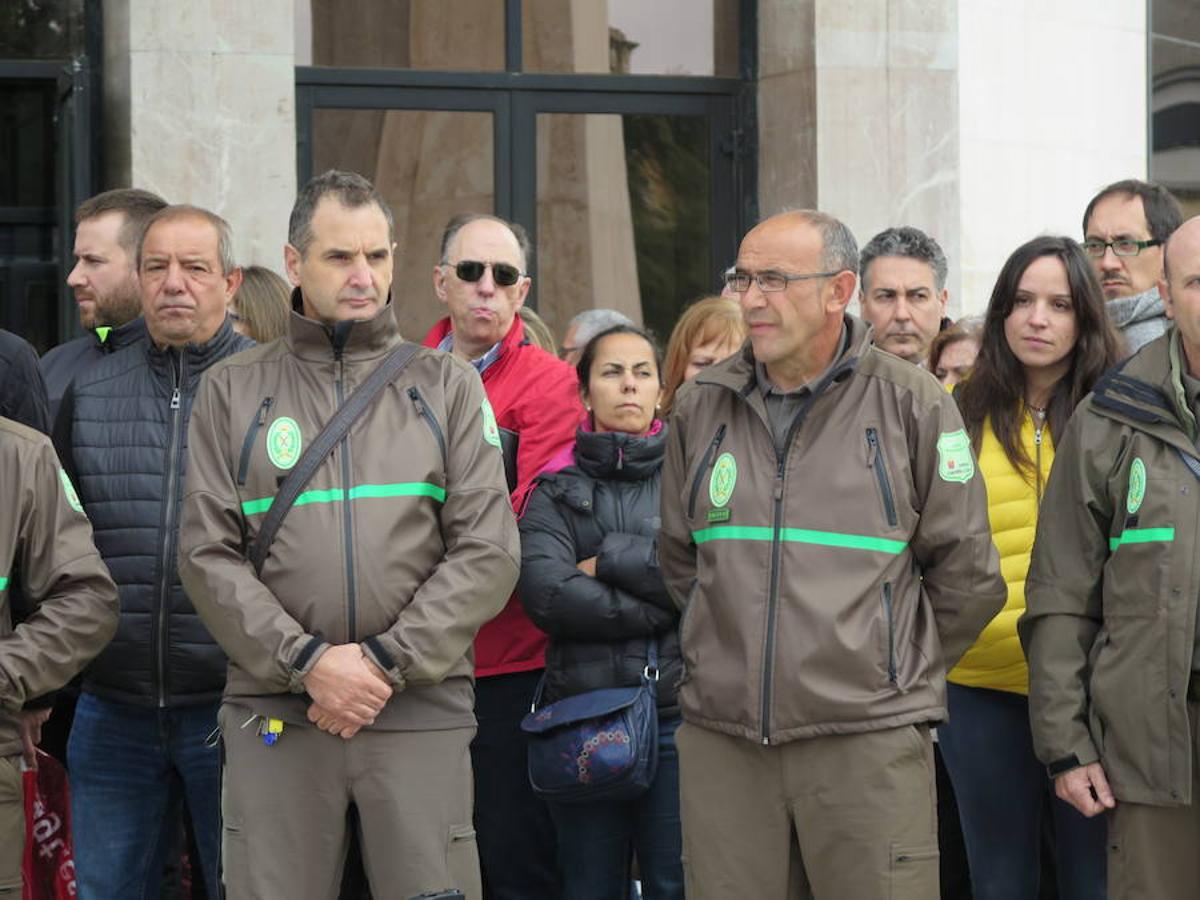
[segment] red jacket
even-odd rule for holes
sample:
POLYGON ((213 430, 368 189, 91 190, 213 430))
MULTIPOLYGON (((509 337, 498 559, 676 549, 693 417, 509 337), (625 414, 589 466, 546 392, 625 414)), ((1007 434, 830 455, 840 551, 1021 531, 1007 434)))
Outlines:
MULTIPOLYGON (((565 363, 525 339, 523 322, 518 315, 501 343, 500 357, 480 376, 499 425, 518 434, 517 485, 511 496, 512 508, 520 515, 535 478, 559 452, 573 444, 576 429, 584 417, 575 371, 565 363)), ((476 677, 485 677, 543 668, 547 637, 528 619, 515 593, 501 613, 481 629, 475 641, 476 677)), ((437 323, 424 338, 423 345, 435 348, 452 329, 448 316, 437 323)))

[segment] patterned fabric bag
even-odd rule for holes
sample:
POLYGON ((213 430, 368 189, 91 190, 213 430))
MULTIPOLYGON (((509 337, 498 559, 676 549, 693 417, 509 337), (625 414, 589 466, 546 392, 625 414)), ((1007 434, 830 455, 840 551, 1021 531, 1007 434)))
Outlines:
POLYGON ((632 798, 648 790, 656 774, 658 739, 656 685, 658 679, 657 641, 650 639, 641 684, 636 687, 600 689, 572 696, 539 708, 545 680, 544 673, 534 698, 531 712, 522 719, 521 729, 529 735, 528 770, 533 791, 546 799, 564 804, 632 798))

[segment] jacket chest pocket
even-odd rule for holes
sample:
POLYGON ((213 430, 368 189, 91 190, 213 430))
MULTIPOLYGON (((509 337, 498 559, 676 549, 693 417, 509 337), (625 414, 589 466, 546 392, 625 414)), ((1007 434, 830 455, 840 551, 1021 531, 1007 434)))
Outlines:
POLYGON ((899 520, 893 483, 888 467, 878 428, 874 426, 865 427, 866 464, 869 474, 876 484, 885 523, 890 529, 898 526, 899 520))
MULTIPOLYGON (((727 430, 727 425, 723 423, 718 426, 701 456, 690 482, 686 499, 688 519, 694 521, 698 506, 702 499, 701 492, 706 479, 712 482, 716 479, 715 469, 718 458, 718 454, 727 430)), ((711 498, 714 506, 724 507, 728 502, 730 496, 724 496, 725 492, 732 494, 733 484, 736 480, 736 466, 735 462, 731 480, 725 472, 726 479, 719 493, 714 483, 710 483, 710 494, 716 494, 711 498), (723 498, 723 503, 716 503, 723 498)))

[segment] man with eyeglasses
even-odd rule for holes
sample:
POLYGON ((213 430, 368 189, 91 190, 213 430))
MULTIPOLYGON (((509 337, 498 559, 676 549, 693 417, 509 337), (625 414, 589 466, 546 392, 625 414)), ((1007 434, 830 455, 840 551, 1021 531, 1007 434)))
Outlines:
MULTIPOLYGON (((450 313, 427 334, 424 345, 445 350, 470 363, 480 374, 499 427, 512 508, 519 515, 536 476, 572 442, 583 415, 574 369, 527 340, 518 310, 524 303, 532 282, 528 272, 531 247, 521 227, 490 215, 468 214, 454 217, 443 231, 440 260, 433 270, 434 292, 450 313)), ((554 828, 546 804, 533 794, 528 782, 526 740, 518 725, 528 709, 544 664, 546 636, 529 621, 515 593, 500 615, 481 629, 475 643, 477 735, 471 747, 475 781, 475 823, 486 897, 498 900, 534 900, 558 897, 554 828)))
POLYGON ((931 376, 872 345, 867 324, 845 312, 856 286, 858 247, 844 223, 811 209, 781 214, 759 224, 744 238, 728 285, 738 293, 750 339, 741 352, 707 368, 677 394, 663 471, 661 565, 674 600, 685 609, 681 637, 685 669, 678 693, 684 721, 677 734, 685 865, 689 900, 736 897, 927 900, 938 895, 938 848, 930 726, 946 718, 945 675, 1003 603, 1006 591, 990 535, 984 490, 956 404, 931 376))
POLYGON ((1129 179, 1109 184, 1089 202, 1083 217, 1084 249, 1091 260, 1106 299, 1110 319, 1125 337, 1128 351, 1132 353, 1167 330, 1168 322, 1157 284, 1162 277, 1163 244, 1181 222, 1182 214, 1178 202, 1165 188, 1155 183, 1129 179))

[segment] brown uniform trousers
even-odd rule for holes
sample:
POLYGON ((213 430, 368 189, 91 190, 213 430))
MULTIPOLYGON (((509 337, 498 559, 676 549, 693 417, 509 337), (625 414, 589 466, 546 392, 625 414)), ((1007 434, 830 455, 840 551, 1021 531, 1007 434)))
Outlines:
POLYGON ((1192 803, 1182 807, 1163 807, 1117 801, 1116 807, 1108 813, 1109 827, 1108 852, 1108 897, 1112 900, 1196 900, 1200 895, 1200 703, 1193 700, 1187 704, 1192 737, 1192 803))
POLYGON ((686 890, 689 900, 724 900, 734 897, 840 900, 930 900, 939 894, 935 783, 931 738, 927 726, 907 726, 882 731, 801 739, 769 747, 685 723, 677 731, 686 890))
POLYGON ((375 900, 406 900, 424 892, 457 888, 470 900, 480 900, 482 894, 472 815, 472 776, 469 747, 475 728, 428 731, 363 731, 347 741, 310 726, 287 724, 274 746, 266 746, 253 723, 241 729, 249 714, 245 707, 224 704, 219 717, 224 742, 222 878, 229 900, 326 900, 337 897, 348 845, 347 812, 350 802, 357 806, 364 866, 375 900))
POLYGON ((22 865, 25 836, 23 785, 19 756, 0 757, 0 898, 22 896, 22 865))

